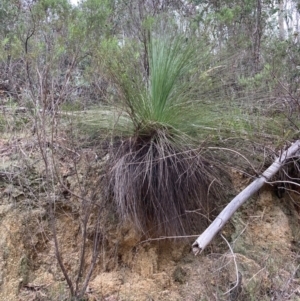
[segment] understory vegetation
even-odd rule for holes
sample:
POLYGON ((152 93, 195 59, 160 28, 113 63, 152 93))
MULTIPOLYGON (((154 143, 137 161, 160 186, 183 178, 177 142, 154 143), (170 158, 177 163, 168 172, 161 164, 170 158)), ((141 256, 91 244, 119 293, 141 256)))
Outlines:
MULTIPOLYGON (((6 167, 0 175, 8 183, 21 185, 29 207, 40 207, 40 196, 44 198, 55 246, 56 257, 73 300, 83 300, 99 254, 101 242, 105 241, 105 226, 131 223, 144 239, 163 237, 171 238, 199 233, 216 215, 228 201, 233 192, 230 174, 234 169, 250 179, 258 176, 279 153, 299 137, 300 121, 300 52, 299 3, 295 1, 140 1, 84 0, 75 5, 66 0, 13 1, 3 0, 0 4, 0 130, 3 140, 13 146, 22 161, 22 172, 16 167, 6 167), (76 275, 69 274, 59 247, 56 230, 57 213, 66 208, 76 215, 81 231, 79 261, 76 275), (36 164, 30 153, 38 154, 39 176, 35 183, 29 176, 31 165, 36 164), (20 146, 17 142, 19 137, 28 139, 28 144, 20 146), (87 263, 86 255, 91 243, 93 252, 87 263), (94 191, 87 178, 92 174, 94 191), (63 160, 68 166, 70 174, 64 171, 63 160), (70 175, 74 176, 71 184, 67 179, 70 175), (80 165, 84 156, 85 168, 80 165)), ((297 158, 273 181, 286 180, 279 188, 294 189, 299 167, 297 158)))

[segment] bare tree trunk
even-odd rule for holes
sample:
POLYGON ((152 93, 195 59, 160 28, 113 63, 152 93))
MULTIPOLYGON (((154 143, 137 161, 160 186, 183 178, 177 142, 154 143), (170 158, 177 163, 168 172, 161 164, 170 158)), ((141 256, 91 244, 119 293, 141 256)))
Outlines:
POLYGON ((281 40, 285 40, 285 36, 284 19, 284 0, 280 0, 279 3, 278 21, 279 31, 279 39, 281 40))
POLYGON ((256 192, 262 187, 265 182, 266 182, 279 171, 286 161, 294 156, 300 148, 300 140, 297 140, 296 142, 278 157, 270 167, 258 178, 248 186, 233 199, 223 210, 216 218, 206 230, 202 233, 192 245, 194 254, 196 255, 202 252, 205 248, 211 241, 218 232, 222 229, 225 224, 232 216, 242 204, 243 204, 256 192))
POLYGON ((253 51, 254 59, 254 71, 256 74, 259 70, 260 56, 260 48, 262 32, 261 16, 262 8, 261 0, 257 0, 256 15, 256 26, 254 34, 254 47, 253 51))

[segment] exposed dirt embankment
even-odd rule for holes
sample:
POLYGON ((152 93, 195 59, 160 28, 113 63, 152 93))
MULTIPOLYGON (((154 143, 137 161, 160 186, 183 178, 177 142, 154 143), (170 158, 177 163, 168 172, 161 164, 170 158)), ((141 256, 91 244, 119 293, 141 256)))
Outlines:
MULTIPOLYGON (((300 233, 299 196, 292 192, 279 199, 270 187, 265 187, 262 191, 240 209, 234 216, 222 232, 233 248, 234 254, 230 252, 225 241, 218 236, 205 253, 197 257, 192 256, 190 247, 195 238, 176 239, 171 241, 165 239, 144 241, 142 235, 129 223, 120 225, 111 207, 103 207, 97 233, 101 234, 98 241, 99 251, 94 269, 84 297, 88 300, 121 300, 125 301, 168 300, 295 300, 300 299, 300 233), (236 285, 236 266, 241 276, 241 281, 230 293, 229 290, 236 285)), ((0 169, 1 175, 0 230, 0 301, 67 300, 69 292, 66 280, 58 263, 56 254, 58 250, 67 273, 74 284, 83 282, 93 259, 94 244, 96 233, 94 226, 98 216, 91 214, 88 222, 82 275, 78 275, 81 260, 83 219, 81 214, 84 209, 76 193, 80 193, 80 187, 85 187, 87 191, 93 191, 100 203, 101 199, 96 185, 102 161, 96 161, 91 150, 79 154, 76 162, 77 172, 75 172, 73 162, 60 152, 65 146, 56 149, 57 163, 64 183, 53 182, 55 196, 51 195, 45 186, 45 167, 35 142, 18 140, 12 143, 2 141, 0 169), (57 233, 58 249, 56 249, 49 205, 51 198, 56 199, 55 216, 55 228, 57 233)), ((247 180, 237 173, 232 173, 237 193, 247 185, 247 180)))

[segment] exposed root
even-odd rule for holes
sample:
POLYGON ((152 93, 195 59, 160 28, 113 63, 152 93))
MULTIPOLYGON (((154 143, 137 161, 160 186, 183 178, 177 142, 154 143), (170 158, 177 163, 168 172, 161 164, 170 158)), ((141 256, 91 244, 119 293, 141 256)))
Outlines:
POLYGON ((135 225, 148 236, 159 235, 181 235, 190 234, 195 226, 198 232, 200 227, 206 224, 206 218, 199 218, 199 212, 206 216, 210 215, 215 208, 222 191, 218 176, 221 168, 216 164, 204 159, 199 150, 190 151, 177 148, 158 130, 155 135, 148 137, 142 137, 127 139, 113 149, 108 163, 109 167, 107 174, 108 183, 105 184, 112 194, 117 206, 121 220, 132 219, 135 225), (190 212, 194 210, 198 212, 190 212))

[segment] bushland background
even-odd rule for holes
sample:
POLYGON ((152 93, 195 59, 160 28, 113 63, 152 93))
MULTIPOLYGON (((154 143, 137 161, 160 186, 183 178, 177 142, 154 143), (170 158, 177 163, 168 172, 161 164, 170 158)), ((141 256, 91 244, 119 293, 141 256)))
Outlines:
POLYGON ((281 152, 299 137, 300 87, 300 46, 300 1, 264 1, 260 0, 226 1, 87 0, 72 4, 66 0, 2 0, 0 4, 0 157, 0 232, 0 300, 8 300, 300 300, 299 244, 300 234, 299 165, 297 156, 265 187, 237 212, 208 250, 199 258, 191 254, 191 243, 230 200, 264 170, 281 152))

